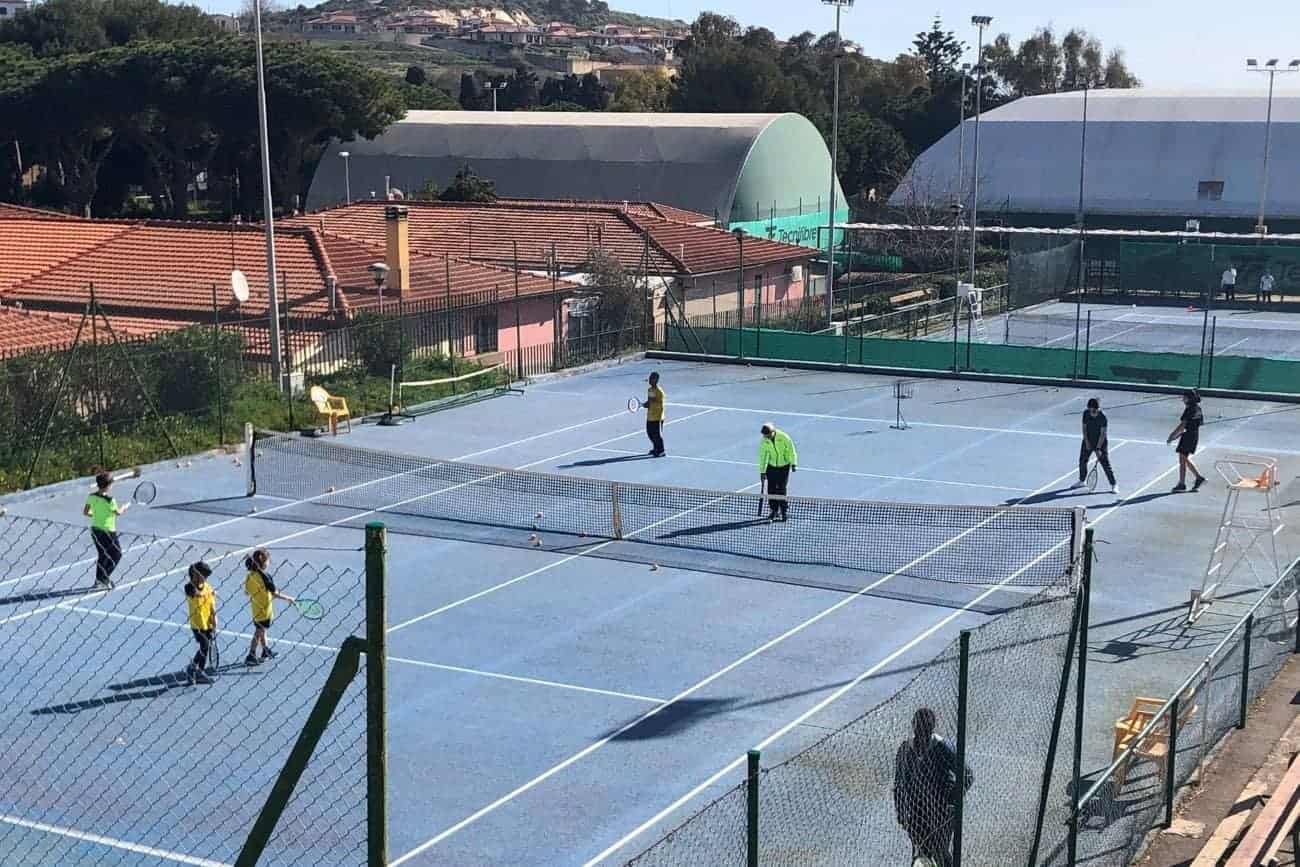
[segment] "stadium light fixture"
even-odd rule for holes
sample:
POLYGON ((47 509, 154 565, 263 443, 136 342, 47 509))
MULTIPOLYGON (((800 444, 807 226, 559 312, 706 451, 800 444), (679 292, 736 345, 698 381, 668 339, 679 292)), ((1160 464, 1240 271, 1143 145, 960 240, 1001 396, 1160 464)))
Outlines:
POLYGON ((345 203, 350 206, 350 161, 349 163, 350 153, 347 151, 340 151, 338 156, 342 158, 344 162, 345 172, 345 203))
POLYGON ((835 52, 833 58, 833 93, 831 159, 831 177, 830 182, 827 251, 827 325, 833 325, 835 270, 833 259, 837 178, 838 180, 838 132, 840 93, 840 62, 842 54, 841 23, 841 15, 843 8, 852 8, 854 0, 822 0, 823 5, 835 6, 835 52))
POLYGON ((983 53, 983 40, 985 28, 991 24, 993 17, 984 15, 976 15, 971 17, 971 23, 978 28, 976 64, 976 97, 972 178, 972 193, 970 213, 971 234, 969 270, 969 281, 973 286, 975 279, 978 214, 979 177, 980 119, 982 108, 982 80, 984 72, 983 53))
POLYGON ((508 81, 503 81, 495 84, 489 81, 485 85, 486 89, 490 91, 492 96, 492 111, 496 113, 498 105, 498 93, 507 87, 508 81))
POLYGON ((1262 237, 1267 231, 1265 219, 1271 150, 1271 124, 1272 106, 1276 74, 1300 72, 1300 58, 1293 59, 1284 67, 1279 67, 1279 60, 1275 58, 1268 59, 1261 68, 1255 58, 1246 58, 1247 71, 1263 73, 1269 76, 1262 172, 1256 230, 1262 237))

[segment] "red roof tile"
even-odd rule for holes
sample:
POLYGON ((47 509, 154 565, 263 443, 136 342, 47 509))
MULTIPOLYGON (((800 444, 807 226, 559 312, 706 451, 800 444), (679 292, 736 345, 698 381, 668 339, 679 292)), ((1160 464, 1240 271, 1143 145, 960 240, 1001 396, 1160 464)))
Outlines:
POLYGON ((12 307, 0 307, 0 358, 26 352, 67 348, 76 341, 78 330, 78 320, 42 313, 35 313, 12 307))
MULTIPOLYGON (((625 268, 669 275, 714 273, 737 267, 737 240, 726 231, 679 223, 651 215, 623 211, 621 206, 514 202, 483 204, 407 201, 412 250, 426 255, 463 257, 504 266, 513 265, 516 248, 521 266, 535 270, 546 266, 553 251, 561 269, 581 270, 593 249, 599 248, 618 259, 625 268)), ((350 238, 378 247, 385 243, 384 202, 361 202, 291 219, 293 225, 318 227, 323 233, 350 238)), ((746 267, 806 260, 814 254, 810 249, 747 236, 745 243, 746 267)))
POLYGON ((0 219, 78 219, 73 216, 62 212, 35 208, 8 203, 0 203, 0 219))
MULTIPOLYGON (((453 296, 492 290, 511 293, 515 290, 513 272, 446 256, 432 256, 414 252, 411 256, 411 289, 401 296, 402 300, 413 301, 443 298, 448 295, 448 275, 453 296)), ((368 267, 375 262, 384 260, 384 248, 328 233, 320 236, 338 281, 338 288, 345 294, 352 309, 378 303, 378 294, 368 267)), ((548 294, 554 288, 550 280, 522 273, 519 282, 520 295, 548 294)), ((399 296, 392 288, 385 288, 385 300, 394 300, 399 296)))
MULTIPOLYGON (((245 272, 252 296, 240 309, 245 316, 265 315, 268 297, 264 238, 260 227, 169 223, 108 223, 80 220, 65 222, 45 221, 38 223, 0 220, 0 244, 22 239, 34 248, 65 250, 56 263, 45 262, 52 256, 33 257, 33 265, 10 284, 3 297, 65 309, 77 309, 88 300, 92 283, 98 300, 115 314, 162 318, 201 314, 212 310, 214 285, 221 308, 234 308, 229 286, 232 267, 245 272)), ((276 247, 281 299, 299 313, 328 313, 324 274, 328 271, 314 233, 300 228, 277 232, 276 247)))
POLYGON ((100 223, 71 219, 63 220, 14 216, 0 220, 0 248, 5 252, 0 258, 0 299, 7 297, 7 292, 22 283, 63 263, 85 254, 124 231, 126 227, 120 224, 100 223))

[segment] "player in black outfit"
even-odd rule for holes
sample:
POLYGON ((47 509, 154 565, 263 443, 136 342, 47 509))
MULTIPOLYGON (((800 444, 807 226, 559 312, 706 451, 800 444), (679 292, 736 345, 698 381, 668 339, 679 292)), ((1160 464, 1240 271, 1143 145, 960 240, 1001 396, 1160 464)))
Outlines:
POLYGON ((1099 463, 1106 475, 1110 485, 1111 493, 1120 493, 1108 456, 1107 418, 1101 410, 1098 399, 1092 398, 1087 401, 1087 407, 1082 417, 1083 440, 1081 444, 1079 460, 1079 480, 1075 487, 1079 487, 1083 485, 1087 476, 1089 459, 1095 451, 1099 463))
POLYGON ((1196 492, 1206 480, 1192 461, 1192 455, 1198 450, 1199 430, 1203 423, 1203 414, 1200 404, 1199 392, 1194 389, 1188 389, 1183 393, 1184 410, 1180 418, 1180 422, 1167 438, 1167 442, 1171 443, 1178 439, 1176 450, 1179 457, 1179 482, 1173 489, 1174 493, 1187 491, 1186 474, 1189 468, 1196 478, 1191 489, 1196 492))

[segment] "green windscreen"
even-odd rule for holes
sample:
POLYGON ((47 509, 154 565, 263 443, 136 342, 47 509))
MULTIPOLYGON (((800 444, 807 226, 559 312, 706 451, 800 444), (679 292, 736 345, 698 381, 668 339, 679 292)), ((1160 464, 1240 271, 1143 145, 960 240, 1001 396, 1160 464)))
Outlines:
POLYGON ((1076 352, 1072 346, 1038 347, 985 343, 962 334, 957 341, 929 339, 910 340, 770 330, 697 327, 685 336, 676 329, 666 329, 666 350, 753 359, 889 367, 920 371, 959 371, 1011 377, 1036 377, 1183 387, 1217 388, 1235 391, 1300 394, 1300 361, 1239 356, 1092 349, 1085 344, 1076 352))

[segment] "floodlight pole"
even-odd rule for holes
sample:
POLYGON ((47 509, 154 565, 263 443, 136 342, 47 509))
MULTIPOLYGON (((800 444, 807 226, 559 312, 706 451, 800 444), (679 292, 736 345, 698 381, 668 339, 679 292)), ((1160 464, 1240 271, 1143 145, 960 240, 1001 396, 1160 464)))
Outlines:
POLYGON ((506 88, 509 82, 503 81, 498 84, 495 84, 489 81, 485 86, 491 92, 492 100, 492 111, 495 113, 498 109, 498 92, 506 88))
POLYGON ((1074 378, 1078 377, 1078 358, 1082 317, 1082 306, 1085 234, 1084 236, 1085 219, 1084 214, 1087 116, 1089 87, 1085 78, 1083 95, 1078 204, 1076 214, 1076 220, 1078 235, 1078 265, 1076 273, 1076 316, 1074 342, 1074 378))
POLYGON ((971 216, 971 237, 969 263, 969 281, 973 286, 975 282, 976 256, 978 225, 979 167, 980 141, 980 117, 982 110, 982 81, 984 70, 982 51, 984 30, 993 20, 991 16, 972 16, 971 21, 978 29, 976 65, 976 98, 973 155, 971 216))
POLYGON ((1266 233, 1265 214, 1270 162, 1271 142, 1271 112, 1276 74, 1300 71, 1300 59, 1293 59, 1287 67, 1279 68, 1277 59, 1270 59, 1261 67, 1254 58, 1247 60, 1247 71, 1268 73, 1269 79, 1262 172, 1256 232, 1262 236, 1266 233))
POLYGON ((261 0, 254 0, 256 72, 260 147, 261 151, 264 217, 266 247, 270 352, 272 377, 278 391, 283 391, 285 387, 282 368, 279 311, 277 287, 277 270, 274 234, 273 201, 270 169, 269 142, 261 18, 261 0))
POLYGON ((957 188, 952 209, 954 218, 953 253, 953 276, 958 276, 960 265, 960 253, 959 255, 961 214, 964 207, 964 190, 965 104, 968 74, 971 68, 970 64, 963 64, 961 68, 962 76, 959 109, 959 141, 957 171, 957 188))
POLYGON ((828 326, 833 326, 835 274, 834 251, 834 241, 836 194, 838 179, 838 130, 840 94, 840 58, 842 53, 841 34, 841 16, 843 7, 852 7, 854 0, 822 0, 823 4, 835 6, 835 40, 833 60, 833 95, 832 118, 831 169, 829 200, 827 255, 828 268, 827 279, 828 302, 827 306, 828 326))

